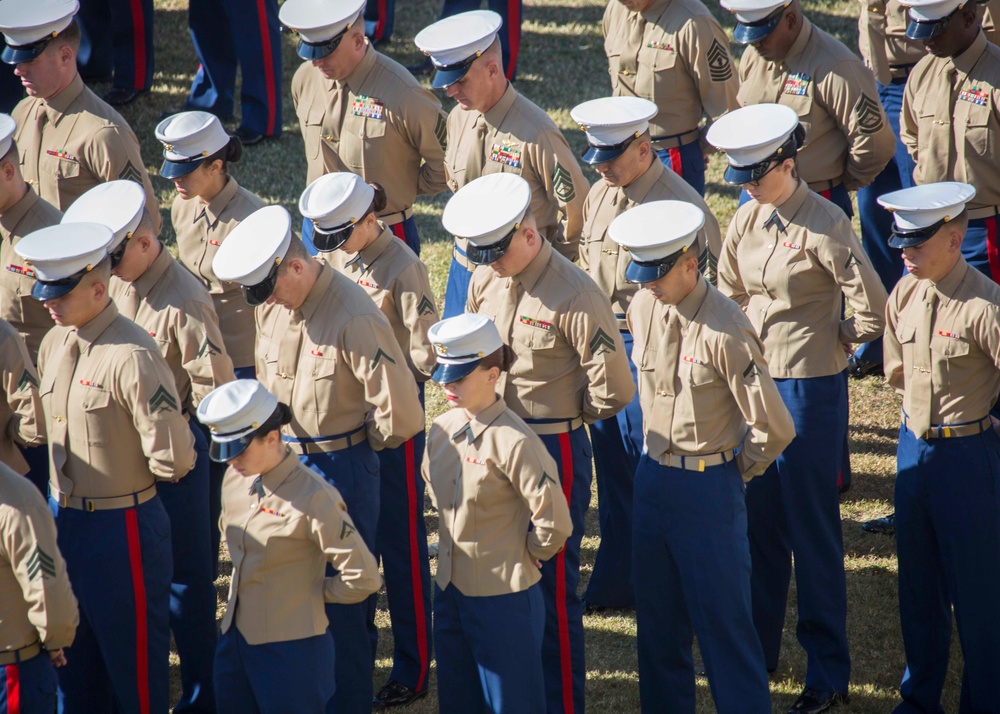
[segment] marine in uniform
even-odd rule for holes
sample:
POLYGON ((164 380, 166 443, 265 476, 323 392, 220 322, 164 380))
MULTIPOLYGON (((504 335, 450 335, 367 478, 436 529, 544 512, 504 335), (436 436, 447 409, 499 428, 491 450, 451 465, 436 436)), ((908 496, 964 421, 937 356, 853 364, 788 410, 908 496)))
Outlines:
POLYGON ((79 621, 77 602, 70 585, 65 562, 57 544, 56 526, 45 500, 28 481, 0 462, 0 612, 4 613, 0 621, 0 714, 26 714, 57 711, 57 677, 55 669, 68 661, 64 649, 72 644, 79 621))
POLYGON ((545 712, 542 654, 544 623, 539 567, 557 555, 574 529, 569 509, 557 476, 557 465, 531 427, 511 410, 497 391, 503 373, 510 369, 514 356, 490 319, 481 315, 463 314, 433 325, 430 335, 439 363, 432 379, 442 384, 451 409, 437 418, 431 427, 421 471, 430 488, 431 500, 440 515, 440 543, 434 600, 439 700, 441 712, 545 712))
POLYGON ((170 522, 157 494, 157 481, 177 481, 186 475, 195 462, 194 440, 183 415, 173 376, 151 335, 118 312, 109 296, 110 262, 106 248, 113 233, 104 225, 82 223, 49 227, 24 237, 15 248, 36 272, 37 281, 32 293, 52 312, 56 325, 44 338, 39 353, 40 388, 50 449, 49 505, 56 517, 59 543, 82 614, 68 665, 59 669, 61 711, 71 714, 113 709, 130 713, 167 711, 169 703, 169 600, 171 572, 170 522))
MULTIPOLYGON (((375 217, 387 201, 382 187, 369 185, 358 175, 344 172, 323 175, 307 187, 299 202, 300 213, 314 223, 314 241, 321 259, 363 288, 387 318, 408 367, 417 384, 421 406, 424 400, 424 383, 434 370, 436 359, 427 332, 438 319, 427 268, 403 242, 396 240, 387 226, 375 217)), ((380 467, 380 510, 374 551, 382 563, 393 635, 393 666, 388 681, 375 696, 375 706, 395 706, 407 704, 427 694, 431 651, 430 578, 424 510, 424 482, 419 472, 425 446, 424 429, 396 448, 385 448, 378 452, 380 467)))
POLYGON ((591 494, 592 450, 585 424, 612 417, 629 403, 635 392, 624 346, 609 299, 589 276, 556 251, 537 229, 531 210, 531 189, 527 182, 514 174, 485 175, 459 190, 446 205, 441 222, 450 234, 468 240, 469 259, 478 266, 470 284, 467 311, 485 315, 495 322, 502 339, 514 352, 516 360, 498 386, 508 407, 531 426, 540 437, 559 468, 557 476, 569 505, 574 529, 563 551, 542 566, 542 584, 546 613, 543 651, 548 712, 583 712, 585 665, 581 598, 576 591, 579 579, 579 553, 591 494))
MULTIPOLYGON (((365 291, 352 280, 310 256, 302 242, 291 234, 291 216, 281 206, 266 206, 239 224, 216 253, 212 268, 220 279, 240 283, 247 303, 257 307, 256 372, 262 383, 292 410, 292 422, 282 427, 282 439, 309 466, 321 473, 342 494, 364 543, 374 547, 379 510, 380 469, 376 450, 398 447, 424 429, 424 417, 415 383, 389 322, 365 291)), ((333 705, 338 713, 371 712, 374 657, 374 597, 366 603, 328 606, 327 611, 336 640, 336 692, 333 705)))
MULTIPOLYGON (((412 207, 416 195, 434 195, 446 187, 443 163, 446 137, 446 118, 436 97, 421 86, 404 67, 373 49, 364 34, 363 0, 332 4, 324 0, 287 0, 280 10, 281 22, 299 35, 297 54, 305 61, 294 74, 291 91, 305 145, 308 184, 326 172, 349 171, 384 187, 389 201, 378 217, 418 255, 420 244, 412 207)), ((303 223, 302 240, 315 255, 311 242, 312 226, 308 220, 303 223)))
POLYGON ((28 354, 24 341, 12 326, 0 318, 0 402, 0 462, 23 476, 27 475, 43 494, 47 493, 47 484, 39 482, 37 475, 33 478, 29 471, 30 465, 21 452, 26 447, 45 448, 45 425, 41 402, 38 391, 38 374, 28 354))
POLYGON ((193 469, 180 482, 159 484, 158 493, 170 520, 173 563, 170 603, 170 625, 179 654, 182 695, 174 711, 207 711, 213 709, 212 670, 216 636, 215 619, 216 599, 210 531, 208 449, 205 435, 191 416, 198 403, 215 387, 235 379, 231 361, 225 351, 214 308, 205 288, 169 254, 153 232, 141 188, 131 181, 111 181, 89 190, 66 211, 62 223, 102 223, 114 232, 109 248, 113 277, 108 290, 120 313, 135 322, 153 338, 172 373, 183 411, 193 435, 197 456, 193 469))
POLYGON ((666 167, 682 177, 702 196, 705 192, 705 144, 700 126, 704 117, 708 124, 723 114, 738 107, 739 79, 734 69, 727 36, 718 22, 700 0, 610 0, 604 13, 602 28, 613 93, 617 96, 638 96, 655 102, 658 111, 650 121, 652 143, 657 155, 666 167))
POLYGON ((211 458, 229 464, 224 489, 222 524, 234 566, 215 666, 219 714, 278 711, 325 712, 333 695, 334 641, 324 609, 324 603, 359 603, 375 593, 381 585, 377 562, 359 534, 338 491, 300 461, 281 437, 281 429, 292 420, 290 409, 255 380, 239 380, 219 387, 200 402, 197 417, 212 430, 211 458), (324 577, 324 565, 335 569, 324 577))
MULTIPOLYGON (((79 28, 74 19, 78 6, 77 0, 17 0, 0 5, 0 28, 9 44, 0 57, 5 63, 15 66, 15 72, 26 85, 28 95, 12 112, 17 125, 14 140, 19 148, 22 174, 42 198, 63 211, 82 194, 97 184, 116 179, 132 180, 143 185, 148 206, 158 206, 141 154, 138 141, 125 119, 84 85, 77 70, 76 59, 80 38, 79 28)), ((152 213, 157 231, 160 227, 160 217, 158 209, 152 213)))
MULTIPOLYGON (((539 234, 571 261, 577 261, 586 181, 569 145, 551 118, 539 107, 517 92, 503 73, 497 36, 502 22, 495 12, 473 11, 442 20, 420 31, 414 41, 430 57, 435 70, 432 87, 445 89, 458 103, 448 116, 445 162, 449 187, 454 193, 478 177, 498 173, 512 173, 526 180, 531 190, 531 208, 539 234)), ((463 312, 474 265, 467 257, 467 240, 456 236, 446 290, 444 314, 445 318, 463 312)))
POLYGON ((902 249, 908 275, 901 279, 889 297, 884 343, 886 380, 902 397, 902 417, 897 454, 895 496, 900 615, 907 669, 899 689, 903 700, 893 711, 898 713, 942 711, 940 700, 948 663, 953 609, 964 660, 959 711, 989 711, 996 708, 995 684, 1000 676, 996 645, 1000 640, 1000 623, 995 612, 1000 593, 1000 516, 993 495, 1000 462, 1000 441, 988 414, 1000 391, 1000 287, 966 263, 961 248, 968 218, 967 209, 976 192, 972 185, 936 182, 881 196, 880 203, 894 213, 893 247, 902 249))
MULTIPOLYGON (((571 115, 587 135, 588 147, 582 158, 602 177, 592 187, 585 202, 580 264, 610 299, 627 354, 631 359, 633 340, 624 319, 629 303, 639 287, 624 278, 630 255, 607 236, 607 228, 614 218, 636 205, 659 200, 681 200, 699 207, 705 215, 705 224, 698 234, 698 250, 712 282, 721 245, 720 227, 701 196, 678 175, 663 167, 650 145, 650 122, 658 110, 652 101, 635 97, 612 97, 588 101, 573 108, 571 115)), ((631 569, 633 478, 643 447, 642 416, 637 394, 625 408, 613 417, 590 424, 597 481, 599 517, 601 536, 592 572, 584 598, 588 608, 626 608, 635 607, 631 569)), ((633 380, 638 378, 633 367, 633 380)))
POLYGON ((150 91, 153 85, 154 65, 154 22, 155 16, 153 0, 85 0, 81 5, 77 20, 81 30, 79 61, 80 70, 85 80, 97 82, 113 80, 111 89, 103 96, 104 101, 113 106, 126 105, 150 91))
POLYGON ((739 208, 729 227, 718 268, 719 290, 741 306, 764 342, 768 368, 793 419, 796 437, 764 474, 748 484, 746 498, 752 571, 753 614, 769 671, 777 669, 794 552, 798 610, 797 634, 808 660, 804 690, 789 712, 819 712, 847 700, 850 666, 846 628, 847 600, 838 487, 847 427, 847 357, 854 345, 882 335, 886 293, 846 216, 835 205, 810 190, 796 168, 803 163, 797 151, 804 136, 798 113, 780 103, 744 107, 714 123, 706 138, 727 154, 726 181, 747 190, 753 199, 739 208), (844 301, 853 309, 850 317, 842 317, 844 301))
POLYGON ((706 216, 697 206, 677 201, 655 201, 638 206, 614 219, 608 230, 612 239, 631 252, 625 278, 646 288, 635 294, 628 310, 628 324, 637 343, 631 357, 638 370, 646 446, 635 477, 634 567, 635 571, 640 697, 643 712, 694 712, 695 686, 691 649, 692 633, 698 637, 714 701, 719 712, 771 713, 765 657, 753 625, 744 482, 762 474, 794 437, 793 422, 767 369, 760 340, 742 310, 707 282, 698 269, 696 241, 706 216))

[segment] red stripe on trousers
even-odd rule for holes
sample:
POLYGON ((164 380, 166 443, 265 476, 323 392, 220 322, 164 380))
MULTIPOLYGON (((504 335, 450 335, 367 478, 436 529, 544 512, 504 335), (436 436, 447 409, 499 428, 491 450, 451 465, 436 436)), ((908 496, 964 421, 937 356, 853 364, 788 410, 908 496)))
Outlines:
POLYGON ((378 18, 373 35, 373 39, 377 41, 383 39, 388 12, 387 4, 387 0, 378 0, 377 5, 377 10, 378 18))
POLYGON ((997 217, 992 217, 986 220, 985 224, 987 231, 986 246, 991 277, 994 282, 1000 283, 1000 253, 998 253, 997 236, 997 217))
POLYGON ((389 227, 391 231, 397 238, 406 242, 405 232, 404 227, 404 222, 399 222, 389 227))
POLYGON ((826 189, 819 192, 821 196, 828 200, 831 200, 831 191, 830 189, 826 189))
POLYGON ((508 10, 507 24, 509 57, 505 75, 508 80, 512 79, 517 63, 519 48, 521 20, 520 13, 520 0, 507 0, 508 10))
POLYGON ((20 686, 19 665, 15 663, 6 666, 6 682, 7 714, 20 714, 21 710, 20 701, 20 686))
POLYGON ((672 171, 679 176, 683 176, 683 165, 680 147, 669 148, 669 155, 672 171))
POLYGON ((144 19, 142 5, 142 0, 130 0, 129 4, 132 18, 133 38, 134 70, 135 74, 133 86, 134 90, 144 90, 146 67, 146 52, 144 19))
POLYGON ((139 709, 142 714, 150 714, 149 683, 148 648, 146 598, 138 523, 136 509, 128 509, 125 514, 128 548, 135 606, 136 632, 136 642, 137 692, 139 700, 139 709))
POLYGON ((261 35, 262 55, 264 59, 264 72, 268 111, 268 117, 266 134, 270 135, 276 133, 275 121, 276 99, 272 49, 269 36, 267 15, 265 5, 265 0, 256 0, 257 10, 261 35))
MULTIPOLYGON (((573 691, 573 677, 566 602, 566 581, 565 548, 556 557, 556 604, 560 657, 560 669, 564 711, 568 714, 574 712, 573 691)), ((562 467, 561 480, 564 494, 567 500, 567 505, 571 503, 573 479, 573 458, 569 433, 559 434, 559 441, 562 467)))
POLYGON ((417 502, 415 478, 415 448, 413 439, 404 442, 406 470, 406 479, 410 552, 411 585, 415 611, 418 653, 420 661, 420 673, 415 691, 424 691, 429 665, 428 658, 427 635, 424 625, 423 589, 421 579, 421 563, 417 541, 417 502))

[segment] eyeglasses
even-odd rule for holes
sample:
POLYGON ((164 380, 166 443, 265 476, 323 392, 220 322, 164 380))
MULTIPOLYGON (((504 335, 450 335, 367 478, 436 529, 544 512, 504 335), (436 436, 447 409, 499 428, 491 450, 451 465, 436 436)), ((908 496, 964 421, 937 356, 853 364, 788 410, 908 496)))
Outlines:
POLYGON ((374 207, 370 207, 356 222, 348 224, 343 227, 331 230, 325 230, 314 224, 313 244, 319 252, 332 252, 342 247, 350 238, 354 230, 367 216, 373 212, 374 207))
POLYGON ((255 307, 266 302, 273 292, 277 281, 280 260, 275 260, 275 262, 266 278, 262 281, 254 285, 244 285, 240 287, 245 301, 249 306, 255 307))
POLYGON ((780 165, 781 161, 771 161, 766 164, 757 165, 752 169, 751 176, 751 180, 746 182, 749 185, 756 188, 760 186, 760 181, 768 174, 780 165), (760 171, 761 167, 765 170, 760 171))
POLYGON ((520 223, 517 223, 505 236, 498 241, 488 246, 475 246, 470 243, 467 247, 466 251, 468 260, 475 265, 488 265, 495 262, 504 256, 509 249, 514 236, 520 228, 520 223))
POLYGON ((123 258, 128 244, 132 236, 130 233, 109 255, 112 271, 119 265, 123 258))

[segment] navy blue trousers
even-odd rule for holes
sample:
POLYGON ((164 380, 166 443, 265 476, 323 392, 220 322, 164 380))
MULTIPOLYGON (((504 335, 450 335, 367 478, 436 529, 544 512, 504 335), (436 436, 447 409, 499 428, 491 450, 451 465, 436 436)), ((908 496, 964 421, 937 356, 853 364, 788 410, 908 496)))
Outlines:
POLYGON ((211 112, 225 119, 233 114, 237 64, 241 72, 241 126, 253 132, 269 136, 281 135, 282 96, 281 42, 277 0, 191 0, 189 4, 189 27, 194 47, 200 63, 184 108, 211 112))
POLYGON ((51 714, 56 711, 58 680, 55 669, 46 653, 42 652, 30 659, 0 667, 0 714, 51 714))
MULTIPOLYGON (((25 92, 19 78, 15 75, 13 66, 4 64, 0 71, 0 112, 10 114, 19 101, 25 96, 25 92)), ((0 34, 0 51, 7 46, 5 38, 0 34)))
MULTIPOLYGON (((488 9, 499 14, 503 20, 499 33, 502 55, 502 61, 506 77, 510 80, 515 80, 521 39, 521 29, 523 5, 522 0, 486 0, 488 9)), ((441 19, 461 13, 480 9, 482 0, 444 0, 440 17, 441 19)))
MULTIPOLYGON (((397 238, 405 241, 408 246, 419 256, 420 252, 420 240, 415 217, 411 216, 401 222, 388 227, 397 238)), ((316 256, 318 252, 313 242, 314 225, 309 218, 303 218, 301 234, 301 239, 310 255, 316 256)))
POLYGON ((969 264, 979 270, 995 282, 1000 282, 1000 255, 998 251, 997 235, 998 215, 990 217, 970 220, 962 246, 962 252, 963 256, 969 264))
POLYGON ((97 78, 114 75, 113 86, 124 89, 137 90, 148 90, 152 88, 154 69, 154 13, 153 0, 82 0, 77 18, 81 31, 81 39, 78 61, 81 73, 86 78, 97 78))
POLYGON ((1000 599, 1000 521, 997 498, 1000 493, 1000 439, 992 429, 975 436, 924 441, 902 426, 899 436, 895 496, 900 618, 908 669, 900 688, 903 701, 894 712, 909 714, 943 713, 940 698, 948 666, 953 610, 964 659, 959 713, 998 712, 996 686, 1000 679, 1000 657, 996 654, 1000 635, 1000 617, 997 610, 1000 599))
POLYGON ((182 692, 181 698, 173 710, 177 714, 184 712, 211 713, 215 711, 212 670, 217 638, 216 621, 217 598, 211 548, 209 501, 209 458, 206 438, 196 420, 192 418, 189 426, 195 440, 196 461, 192 470, 177 483, 162 482, 158 486, 158 492, 171 523, 171 544, 173 563, 173 576, 170 588, 170 624, 179 657, 182 692))
POLYGON ((49 456, 47 444, 33 447, 20 447, 21 454, 25 459, 28 464, 29 472, 25 475, 39 490, 43 496, 48 497, 49 467, 49 456))
MULTIPOLYGON (((582 601, 577 592, 579 580, 580 548, 585 527, 585 516, 590 504, 593 454, 587 431, 583 426, 563 434, 539 436, 558 466, 562 488, 568 503, 574 529, 563 550, 549 560, 542 563, 542 578, 541 585, 546 613, 542 652, 547 711, 551 714, 583 713, 584 709, 585 661, 582 601)), ((553 420, 536 420, 546 423, 553 420)))
MULTIPOLYGON (((654 150, 664 167, 679 175, 701 195, 705 195, 705 169, 704 156, 699 142, 696 140, 683 146, 668 149, 654 150)), ((661 139, 669 137, 657 137, 661 139)))
POLYGON ((364 11, 365 33, 374 43, 385 43, 390 42, 394 27, 395 0, 367 0, 364 11))
POLYGON ((546 710, 542 670, 542 644, 545 615, 540 583, 524 591, 503 595, 476 597, 463 595, 454 584, 442 590, 435 584, 434 607, 434 639, 437 659, 439 711, 443 714, 540 714, 546 710))
MULTIPOLYGON (((635 600, 632 568, 633 480, 642 452, 644 442, 642 416, 637 392, 632 401, 614 417, 592 423, 590 429, 597 485, 600 539, 592 573, 583 597, 587 604, 600 607, 623 608, 635 608, 635 600)), ((634 382, 636 378, 636 369, 631 360, 633 341, 630 331, 621 331, 634 382)))
POLYGON ((751 609, 750 560, 743 482, 734 460, 699 472, 663 466, 643 454, 635 478, 634 567, 636 582, 636 612, 640 697, 642 712, 695 712, 695 676, 692 657, 693 635, 697 636, 716 708, 720 713, 769 714, 771 710, 768 680, 761 644, 754 629, 751 609))
MULTIPOLYGON (((471 282, 472 272, 456 260, 453 253, 451 260, 447 281, 443 314, 441 319, 446 319, 464 313, 466 308, 469 287, 471 282)), ((456 245, 452 245, 453 251, 457 251, 464 256, 465 252, 456 245)))
POLYGON ((136 714, 169 711, 169 618, 172 566, 170 521, 158 496, 134 508, 89 512, 61 507, 50 497, 49 504, 57 523, 59 547, 66 561, 68 575, 79 604, 80 620, 72 646, 66 650, 68 664, 58 669, 60 714, 136 714))
POLYGON ((748 483, 746 497, 752 572, 752 599, 754 622, 763 648, 767 670, 775 670, 778 664, 794 552, 798 610, 797 637, 807 656, 806 686, 825 692, 847 692, 850 675, 850 661, 846 631, 847 596, 842 533, 837 482, 841 465, 847 420, 847 383, 844 372, 829 376, 806 379, 775 379, 775 383, 793 419, 797 436, 765 473, 748 483))
MULTIPOLYGON (((371 713, 373 696, 372 682, 377 634, 374 619, 377 595, 373 594, 363 602, 349 605, 328 603, 325 608, 335 642, 336 656, 335 675, 336 691, 327 710, 329 714, 371 713)), ((376 545, 376 534, 380 505, 380 476, 379 459, 366 440, 351 447, 335 452, 299 456, 301 463, 312 468, 320 474, 341 493, 353 521, 366 545, 374 552, 376 545)), ((334 576, 336 572, 328 563, 327 576, 334 576)))
POLYGON ((335 667, 335 650, 334 639, 329 630, 324 634, 308 638, 255 645, 249 645, 235 625, 220 637, 215 659, 215 688, 218 693, 217 708, 219 714, 322 714, 328 707, 334 695, 335 683, 331 673, 335 667))

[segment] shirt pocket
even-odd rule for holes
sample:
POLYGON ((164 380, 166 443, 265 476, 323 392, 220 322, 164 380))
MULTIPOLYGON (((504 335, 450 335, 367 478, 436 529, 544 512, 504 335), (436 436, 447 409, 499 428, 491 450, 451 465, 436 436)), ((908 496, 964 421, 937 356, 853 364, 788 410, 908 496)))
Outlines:
POLYGON ((980 156, 993 156, 994 138, 994 129, 991 125, 991 119, 993 111, 993 101, 990 95, 986 94, 985 105, 970 105, 966 119, 965 140, 968 147, 971 151, 980 156))
POLYGON ((302 126, 303 135, 307 159, 316 159, 320 155, 322 143, 327 140, 324 136, 323 126, 326 110, 321 105, 311 104, 306 111, 302 126))
POLYGON ((81 172, 81 168, 79 162, 73 159, 58 156, 54 156, 46 151, 42 151, 39 162, 39 177, 51 176, 58 182, 70 181, 79 177, 81 172))
POLYGON ((717 377, 715 370, 712 366, 702 361, 694 362, 682 358, 680 362, 680 376, 683 381, 693 389, 696 389, 710 385, 716 381, 717 377))
POLYGON ((799 117, 799 121, 805 132, 806 137, 810 137, 811 123, 810 119, 813 111, 814 102, 813 97, 808 94, 804 95, 800 95, 786 94, 783 92, 780 99, 780 103, 789 107, 796 111, 799 117))
MULTIPOLYGON (((379 167, 383 164, 383 154, 387 152, 384 146, 386 131, 386 120, 348 114, 343 127, 340 138, 341 158, 350 169, 356 171, 364 171, 379 167)), ((403 157, 394 157, 402 161, 403 157)))
POLYGON ((648 47, 649 43, 659 42, 670 46, 669 36, 662 36, 652 40, 641 48, 638 57, 638 74, 636 86, 638 96, 662 103, 672 98, 676 89, 676 75, 677 55, 675 50, 671 49, 648 47))
POLYGON ((308 395, 301 395, 297 401, 297 405, 304 411, 315 413, 325 413, 336 406, 336 392, 337 360, 313 355, 301 361, 297 376, 312 384, 308 395))
POLYGON ((554 359, 554 349, 556 345, 556 336, 552 330, 541 327, 535 327, 520 321, 519 316, 515 322, 512 332, 512 347, 516 357, 510 373, 525 376, 530 376, 531 381, 545 381, 545 371, 542 366, 554 359), (533 374, 537 369, 539 374, 533 374))
POLYGON ((111 442, 114 425, 109 416, 110 392, 94 387, 88 387, 83 395, 82 406, 87 443, 92 446, 102 446, 111 442))

